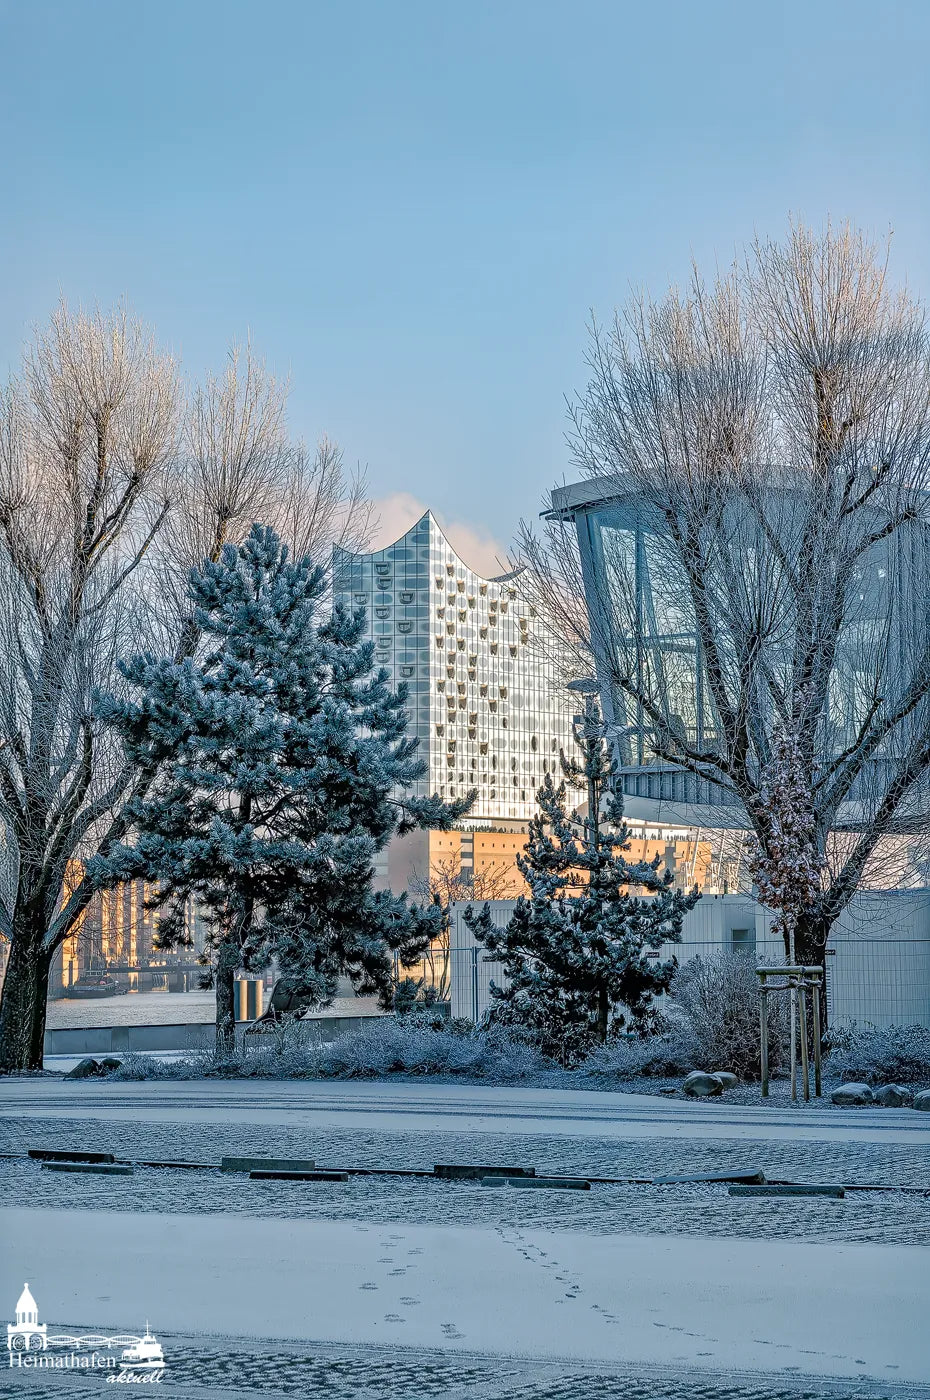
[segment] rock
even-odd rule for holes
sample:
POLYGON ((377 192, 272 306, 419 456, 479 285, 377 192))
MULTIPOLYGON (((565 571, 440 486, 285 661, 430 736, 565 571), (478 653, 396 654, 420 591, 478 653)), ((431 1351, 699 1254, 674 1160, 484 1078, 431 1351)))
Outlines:
POLYGON ((724 1090, 735 1088, 739 1084, 738 1076, 734 1073, 726 1071, 712 1071, 712 1076, 720 1080, 724 1090))
POLYGON ((874 1092, 873 1101, 881 1106, 894 1107, 907 1107, 911 1105, 913 1100, 913 1093, 908 1087, 895 1084, 889 1084, 883 1086, 874 1092))
POLYGON ((914 1109, 925 1111, 930 1111, 930 1088, 917 1093, 914 1097, 913 1102, 914 1109))
POLYGON ((96 1076, 100 1073, 100 1066, 96 1060, 91 1057, 86 1057, 78 1062, 64 1077, 77 1079, 96 1076))
POLYGON ((700 1097, 720 1095, 723 1091, 724 1086, 721 1080, 717 1075, 695 1070, 687 1076, 682 1086, 686 1095, 700 1097))
POLYGON ((833 1103, 842 1106, 862 1106, 873 1103, 873 1096, 872 1091, 866 1083, 845 1083, 832 1092, 831 1098, 833 1103))

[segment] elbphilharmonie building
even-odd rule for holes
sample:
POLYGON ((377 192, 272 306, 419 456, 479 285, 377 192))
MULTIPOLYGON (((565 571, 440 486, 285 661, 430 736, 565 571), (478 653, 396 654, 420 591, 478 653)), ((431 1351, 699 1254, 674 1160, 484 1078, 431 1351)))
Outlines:
POLYGON ((451 800, 476 788, 478 796, 470 821, 526 822, 536 811, 535 794, 548 771, 559 772, 559 749, 571 747, 571 712, 562 653, 515 572, 487 579, 472 571, 451 546, 429 511, 395 543, 371 553, 333 552, 334 596, 348 607, 365 607, 377 664, 387 668, 395 684, 405 682, 409 693, 410 733, 418 738, 427 769, 418 791, 451 800))

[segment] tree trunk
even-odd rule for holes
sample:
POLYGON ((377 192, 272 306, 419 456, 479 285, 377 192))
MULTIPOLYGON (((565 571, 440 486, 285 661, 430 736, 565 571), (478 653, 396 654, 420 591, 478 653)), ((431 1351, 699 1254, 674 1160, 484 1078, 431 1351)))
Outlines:
POLYGON ((826 1031, 828 1023, 826 987, 826 951, 827 941, 832 925, 832 921, 822 917, 800 918, 795 931, 795 955, 799 965, 818 966, 823 969, 820 993, 820 1015, 822 1032, 826 1031))
POLYGON ((45 946, 44 921, 34 916, 14 923, 9 958, 0 999, 0 1074, 42 1069, 46 1011, 51 955, 45 946))
POLYGON ((608 1036, 610 1005, 606 986, 598 989, 597 1000, 597 1034, 600 1042, 605 1043, 608 1036))
POLYGON ((239 965, 240 951, 238 943, 227 936, 223 938, 219 946, 215 976, 216 1014, 216 1027, 215 1050, 218 1056, 233 1054, 235 1047, 235 974, 239 965))

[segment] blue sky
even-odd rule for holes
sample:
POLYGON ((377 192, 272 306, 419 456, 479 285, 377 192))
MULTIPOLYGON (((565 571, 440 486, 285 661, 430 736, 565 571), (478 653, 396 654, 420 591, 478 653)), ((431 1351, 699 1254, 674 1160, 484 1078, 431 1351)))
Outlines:
POLYGON ((0 369, 14 365, 23 339, 59 298, 108 304, 124 297, 181 356, 190 375, 219 364, 230 341, 248 335, 276 369, 292 376, 291 425, 309 440, 325 430, 367 469, 390 522, 426 502, 487 552, 489 539, 505 547, 520 516, 535 513, 542 493, 567 471, 564 396, 582 385, 588 308, 607 315, 634 285, 656 292, 687 274, 689 258, 726 260, 754 232, 780 232, 791 211, 813 222, 849 216, 880 235, 894 228, 894 271, 923 296, 930 282, 930 6, 923 0, 768 0, 625 3, 621 0, 420 2, 412 0, 0 0, 0 369))

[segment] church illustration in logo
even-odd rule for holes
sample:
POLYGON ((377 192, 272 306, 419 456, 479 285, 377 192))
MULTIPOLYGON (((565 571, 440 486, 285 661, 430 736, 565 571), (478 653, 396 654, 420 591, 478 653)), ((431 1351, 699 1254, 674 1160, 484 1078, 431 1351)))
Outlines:
POLYGON ((45 1350, 48 1344, 46 1324, 39 1325, 37 1305, 26 1282, 16 1307, 15 1322, 7 1325, 8 1339, 8 1350, 13 1351, 45 1350))

